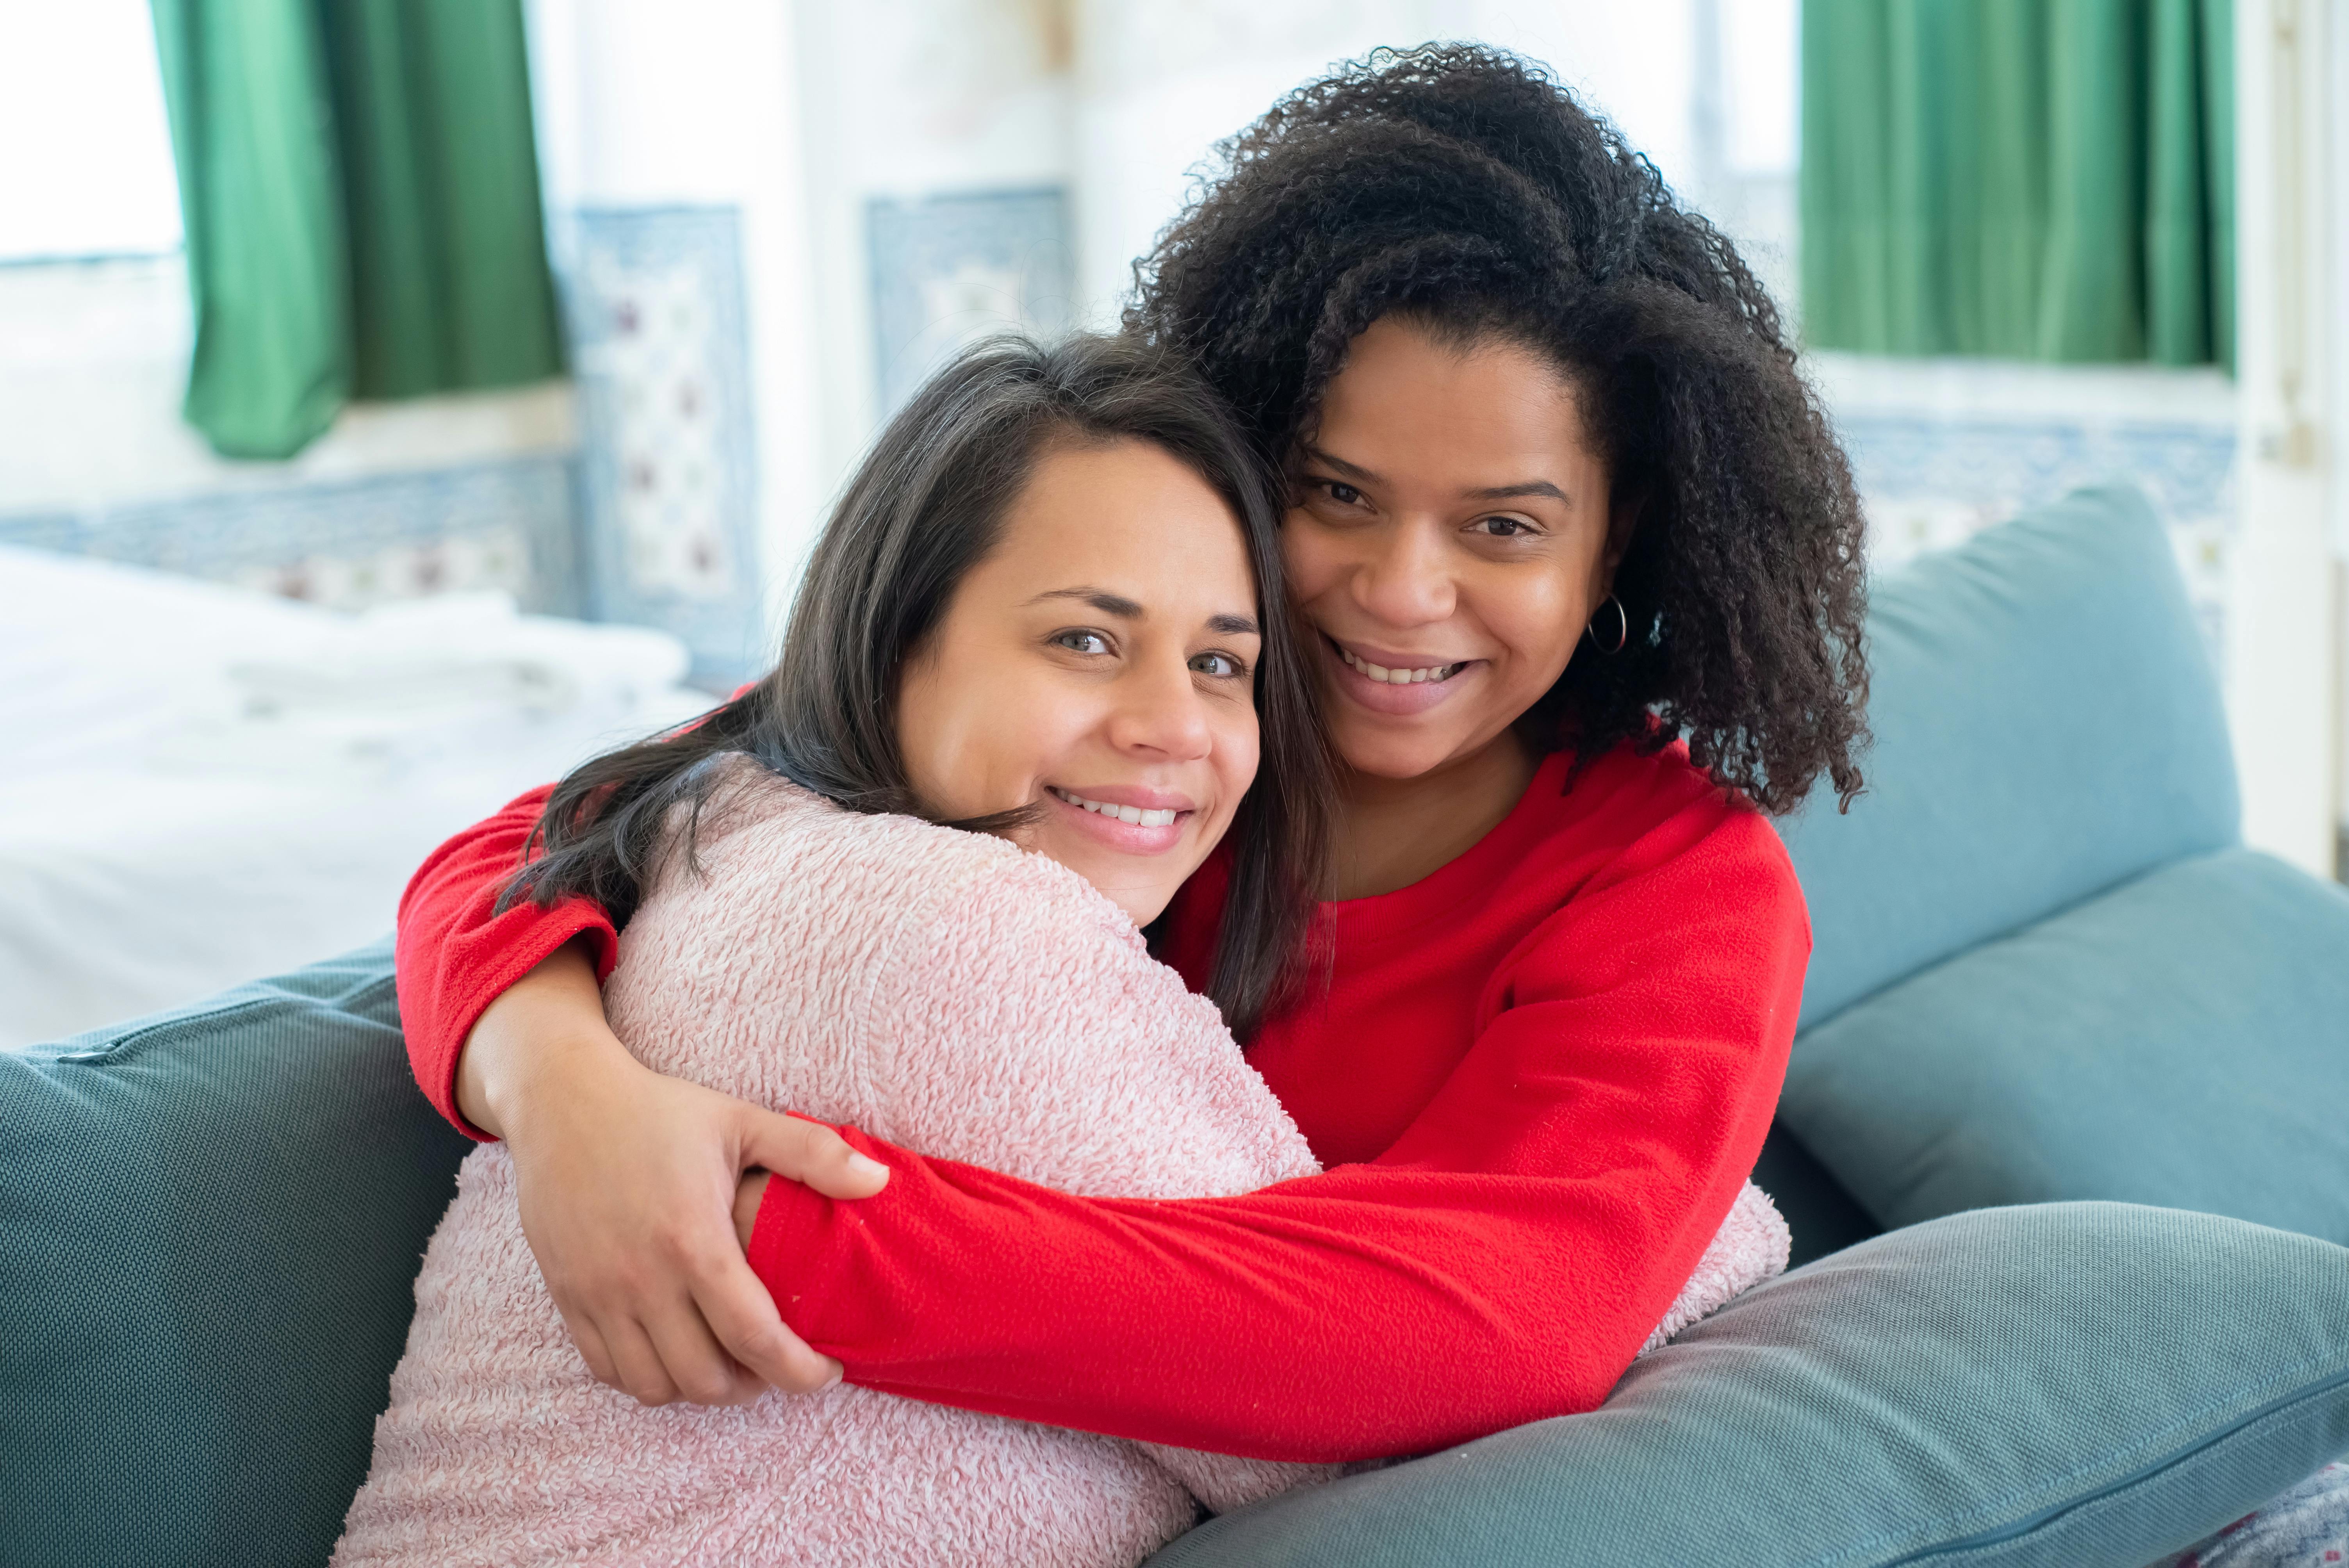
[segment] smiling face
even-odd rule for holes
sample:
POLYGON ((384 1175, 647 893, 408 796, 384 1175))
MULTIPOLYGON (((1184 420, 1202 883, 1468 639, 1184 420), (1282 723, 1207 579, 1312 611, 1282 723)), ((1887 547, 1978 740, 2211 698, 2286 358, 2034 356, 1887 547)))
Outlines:
POLYGON ((1298 494, 1283 530, 1290 592, 1321 644, 1318 669, 1332 742, 1348 767, 1381 779, 1411 779, 1478 756, 1559 678, 1609 584, 1628 531, 1610 519, 1609 466, 1588 441, 1575 387, 1544 356, 1503 338, 1459 349, 1403 321, 1387 317, 1362 333, 1324 395, 1317 428, 1296 463, 1298 494))
POLYGON ((1040 820, 1006 836, 1072 869, 1145 925, 1220 840, 1257 769, 1258 738, 1251 678, 1260 650, 1255 588, 1238 522, 1219 496, 1188 467, 1152 444, 1124 440, 1049 449, 1009 509, 995 548, 958 583, 943 618, 901 677, 895 723, 909 784, 924 803, 948 819, 974 818, 1033 805, 1040 820))

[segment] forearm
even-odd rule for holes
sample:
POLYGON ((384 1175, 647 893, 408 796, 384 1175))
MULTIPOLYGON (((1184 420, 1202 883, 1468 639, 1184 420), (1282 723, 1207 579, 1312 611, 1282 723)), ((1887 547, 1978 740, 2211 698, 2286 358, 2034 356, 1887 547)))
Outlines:
POLYGON ((516 1122, 551 1101, 545 1087, 557 1078, 574 1085, 592 1072, 629 1068, 638 1066, 606 1023, 595 965, 582 940, 567 941, 490 1003, 467 1036, 455 1075, 455 1102, 461 1118, 492 1138, 511 1137, 516 1122))
POLYGON ((595 973, 607 972, 616 952, 616 935, 607 915, 595 904, 575 899, 551 910, 525 903, 498 913, 496 900, 520 863, 523 848, 535 829, 547 790, 533 791, 438 848, 412 878, 400 902, 396 954, 403 1030, 417 1081, 440 1112, 472 1137, 487 1130, 468 1120, 460 1107, 460 1066, 478 1021, 501 996, 564 944, 579 941, 595 973))
POLYGON ((1593 1183, 1351 1167, 1239 1198, 1164 1202, 1074 1198, 967 1166, 872 1148, 895 1172, 882 1197, 843 1207, 776 1183, 752 1238, 751 1259, 793 1327, 865 1387, 939 1403, 1144 1439, 1288 1461, 1344 1460, 1425 1451, 1530 1420, 1592 1408, 1605 1396, 1682 1281, 1721 1216, 1695 1212, 1661 1234, 1628 1219, 1621 1191, 1593 1183))
POLYGON ((752 1238, 751 1261, 790 1323, 864 1385, 923 1399, 1150 1440, 1293 1461, 1413 1453, 1599 1404, 1682 1289, 1754 1168, 1784 1074, 1809 944, 1798 891, 1777 840, 1753 813, 1723 808, 1708 785, 1673 830, 1644 831, 1485 987, 1495 1007, 1410 1125, 1372 1161, 1235 1198, 1159 1202, 1074 1198, 974 1168, 873 1149, 896 1172, 879 1199, 843 1208, 773 1184, 752 1238))

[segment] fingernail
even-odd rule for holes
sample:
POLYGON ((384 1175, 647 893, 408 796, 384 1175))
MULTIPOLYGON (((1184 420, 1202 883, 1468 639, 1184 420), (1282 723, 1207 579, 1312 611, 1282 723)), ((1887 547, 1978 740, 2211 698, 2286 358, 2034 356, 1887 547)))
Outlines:
POLYGON ((847 1163, 852 1171, 860 1175, 886 1177, 890 1171, 888 1167, 859 1152, 851 1151, 847 1163))
POLYGON ((819 1388, 819 1392, 826 1390, 839 1384, 844 1376, 844 1367, 842 1364, 834 1362, 830 1375, 819 1388))

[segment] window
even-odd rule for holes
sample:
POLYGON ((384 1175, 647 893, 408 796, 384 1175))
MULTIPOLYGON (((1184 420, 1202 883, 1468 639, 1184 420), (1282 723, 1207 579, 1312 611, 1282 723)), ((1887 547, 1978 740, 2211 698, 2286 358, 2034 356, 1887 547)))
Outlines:
POLYGON ((145 0, 72 0, 68 3, 11 7, 8 46, 0 53, 0 263, 170 253, 181 246, 181 217, 150 11, 145 0))

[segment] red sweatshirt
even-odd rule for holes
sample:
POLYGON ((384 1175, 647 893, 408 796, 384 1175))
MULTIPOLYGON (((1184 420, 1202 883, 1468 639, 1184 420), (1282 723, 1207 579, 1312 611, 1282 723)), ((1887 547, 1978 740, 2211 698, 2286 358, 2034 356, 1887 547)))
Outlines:
MULTIPOLYGON (((1328 1170, 1244 1197, 1164 1202, 1081 1199, 850 1135, 894 1171, 880 1196, 837 1203, 789 1182, 771 1183, 750 1253, 793 1328, 863 1385, 918 1398, 1123 1436, 1291 1460, 1413 1453, 1599 1403, 1685 1280, 1756 1160, 1784 1075, 1810 940, 1792 866, 1765 820, 1707 780, 1677 746, 1646 758, 1620 748, 1567 785, 1568 758, 1548 758, 1511 814, 1472 850, 1408 889, 1330 905, 1337 944, 1326 990, 1265 1026, 1248 1053, 1328 1170)), ((417 1076, 448 1116, 460 1044, 488 1001, 574 934, 591 933, 605 972, 616 946, 610 922, 592 904, 488 913, 543 803, 539 790, 441 848, 417 874, 402 902, 398 949, 399 997, 417 1076)), ((1222 881, 1213 862, 1178 898, 1168 955, 1195 986, 1212 945, 1222 881)))

